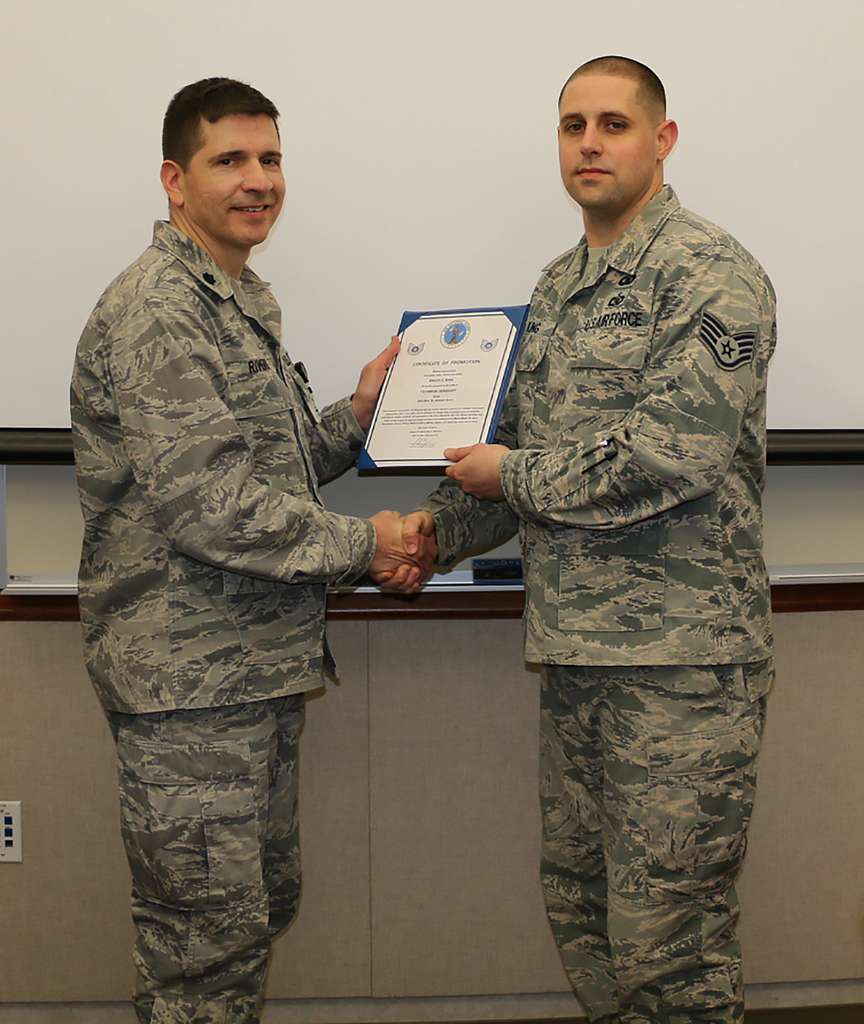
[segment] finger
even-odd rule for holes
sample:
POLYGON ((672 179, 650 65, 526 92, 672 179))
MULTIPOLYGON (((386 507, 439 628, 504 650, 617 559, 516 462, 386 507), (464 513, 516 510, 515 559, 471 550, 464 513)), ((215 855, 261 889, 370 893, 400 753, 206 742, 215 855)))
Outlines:
POLYGON ((434 537, 435 533, 435 525, 434 518, 431 512, 423 510, 411 514, 418 520, 418 528, 420 533, 427 538, 434 537))
POLYGON ((392 581, 397 585, 404 585, 410 578, 414 571, 415 567, 409 563, 402 563, 392 575, 392 581))
POLYGON ((372 578, 381 589, 390 590, 402 590, 408 577, 407 572, 401 570, 394 572, 382 573, 372 578))
POLYGON ((438 552, 435 544, 427 541, 421 549, 418 556, 421 564, 426 574, 430 573, 436 561, 438 552))
POLYGON ((403 585, 397 583, 393 580, 379 582, 378 585, 380 590, 388 592, 404 592, 404 588, 403 585))
POLYGON ((373 359, 369 365, 379 370, 386 370, 399 354, 401 342, 398 336, 394 335, 391 339, 390 343, 373 359))
POLYGON ((398 591, 404 593, 412 593, 419 589, 421 581, 421 576, 416 567, 403 567, 406 571, 396 573, 387 585, 386 589, 398 591))
POLYGON ((444 449, 444 457, 453 462, 457 462, 465 458, 477 446, 475 445, 444 449))
POLYGON ((403 544, 407 553, 412 555, 416 553, 420 547, 420 536, 423 530, 425 524, 423 518, 416 514, 409 514, 402 519, 402 534, 403 544))

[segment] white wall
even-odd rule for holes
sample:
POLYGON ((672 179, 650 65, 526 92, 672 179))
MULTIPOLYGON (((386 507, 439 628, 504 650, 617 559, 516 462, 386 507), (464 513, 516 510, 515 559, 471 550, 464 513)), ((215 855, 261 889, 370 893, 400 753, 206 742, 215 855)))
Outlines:
POLYGON ((289 191, 282 222, 254 264, 273 283, 284 308, 287 348, 307 363, 324 402, 352 388, 359 365, 384 344, 404 309, 526 302, 539 267, 579 238, 582 221, 558 181, 554 133, 558 87, 575 66, 598 53, 625 53, 649 63, 663 76, 683 135, 667 171, 684 204, 731 229, 765 264, 779 293, 781 342, 773 370, 769 418, 772 428, 864 428, 859 389, 864 373, 857 259, 864 220, 858 200, 864 144, 853 109, 864 91, 864 6, 856 0, 824 0, 817 8, 774 0, 729 0, 720 6, 699 0, 625 0, 594 6, 563 0, 438 0, 430 6, 398 0, 298 0, 239 5, 233 0, 194 0, 170 5, 134 0, 30 0, 4 11, 0 64, 7 88, 0 90, 5 156, 1 166, 5 238, 3 345, 0 361, 0 426, 67 426, 67 388, 75 341, 102 288, 148 243, 151 222, 166 210, 157 179, 161 117, 173 91, 200 77, 223 73, 252 81, 280 106, 289 191))

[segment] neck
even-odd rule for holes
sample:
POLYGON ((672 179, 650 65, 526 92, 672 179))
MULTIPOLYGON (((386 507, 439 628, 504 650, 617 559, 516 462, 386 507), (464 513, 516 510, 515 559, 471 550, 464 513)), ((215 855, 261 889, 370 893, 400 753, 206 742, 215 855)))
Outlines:
POLYGON ((239 279, 249 255, 249 248, 245 249, 222 246, 198 230, 194 224, 187 218, 181 208, 172 207, 170 214, 170 223, 178 230, 189 238, 208 254, 219 267, 235 279, 239 279))
POLYGON ((650 202, 663 186, 662 178, 653 184, 635 204, 623 212, 583 209, 583 219, 587 244, 591 248, 606 247, 616 242, 643 208, 650 202))

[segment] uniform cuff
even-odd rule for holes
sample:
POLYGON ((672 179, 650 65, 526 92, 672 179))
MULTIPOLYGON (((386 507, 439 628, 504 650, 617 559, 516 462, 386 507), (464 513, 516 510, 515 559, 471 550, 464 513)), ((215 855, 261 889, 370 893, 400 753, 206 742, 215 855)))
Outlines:
POLYGON ((359 450, 363 445, 367 433, 362 427, 354 414, 350 396, 346 397, 328 406, 322 417, 326 424, 328 431, 345 440, 351 450, 359 450))
POLYGON ((501 485, 507 502, 519 518, 536 518, 537 510, 530 496, 527 483, 528 473, 530 462, 537 453, 526 449, 517 449, 509 452, 504 456, 500 465, 500 473, 501 485))
POLYGON ((437 509, 431 504, 420 505, 416 510, 430 512, 433 516, 435 527, 435 537, 438 550, 438 556, 435 563, 437 568, 448 568, 459 560, 460 548, 457 538, 460 522, 459 518, 452 509, 444 507, 437 509))
POLYGON ((350 566, 333 582, 337 584, 350 584, 365 574, 368 570, 374 557, 377 547, 377 541, 374 527, 370 520, 350 517, 345 517, 348 521, 349 538, 349 549, 352 555, 350 566))

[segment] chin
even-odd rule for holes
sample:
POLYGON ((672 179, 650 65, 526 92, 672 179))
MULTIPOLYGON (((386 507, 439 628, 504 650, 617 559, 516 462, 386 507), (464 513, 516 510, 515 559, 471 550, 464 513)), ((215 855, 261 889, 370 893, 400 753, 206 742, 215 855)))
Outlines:
POLYGON ((608 198, 597 194, 597 192, 583 191, 576 194, 574 198, 580 206, 592 209, 598 209, 610 204, 608 198))
POLYGON ((270 225, 248 232, 250 233, 243 240, 244 244, 251 245, 256 245, 265 241, 269 235, 270 225))

